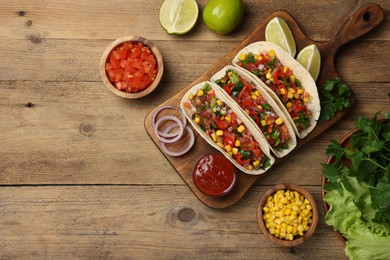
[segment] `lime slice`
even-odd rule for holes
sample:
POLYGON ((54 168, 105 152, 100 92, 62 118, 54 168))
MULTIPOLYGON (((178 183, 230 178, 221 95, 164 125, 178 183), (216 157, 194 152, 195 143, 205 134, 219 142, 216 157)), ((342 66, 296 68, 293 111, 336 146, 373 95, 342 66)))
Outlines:
POLYGON ((299 53, 296 59, 300 64, 308 70, 315 82, 317 79, 319 74, 321 63, 321 55, 318 48, 315 44, 311 44, 302 49, 299 53))
POLYGON ((275 17, 269 21, 266 27, 265 35, 266 41, 271 42, 279 46, 285 50, 293 57, 295 57, 296 51, 296 46, 294 38, 290 29, 286 23, 283 19, 279 17, 275 17))
POLYGON ((184 34, 190 31, 194 26, 197 20, 199 12, 198 6, 195 0, 165 0, 162 4, 159 11, 159 20, 161 25, 168 34, 184 34))

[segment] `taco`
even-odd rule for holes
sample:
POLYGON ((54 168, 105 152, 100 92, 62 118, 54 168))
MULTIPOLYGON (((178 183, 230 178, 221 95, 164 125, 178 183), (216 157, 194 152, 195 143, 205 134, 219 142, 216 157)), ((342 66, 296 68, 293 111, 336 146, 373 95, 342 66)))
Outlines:
POLYGON ((263 137, 254 126, 232 100, 221 91, 220 87, 210 81, 206 81, 193 86, 190 90, 186 92, 181 101, 181 108, 183 112, 192 125, 206 141, 222 153, 240 170, 248 174, 257 175, 261 174, 269 169, 275 160, 270 154, 269 147, 263 137))
POLYGON ((233 60, 233 65, 243 68, 251 73, 252 77, 262 86, 263 86, 279 105, 282 111, 284 112, 298 137, 302 139, 310 133, 315 127, 320 114, 320 102, 317 87, 314 80, 306 69, 297 62, 294 58, 281 48, 273 43, 261 41, 247 46, 236 55, 233 60))
POLYGON ((272 98, 260 85, 243 70, 239 68, 231 66, 227 66, 213 76, 211 80, 221 87, 224 93, 228 94, 245 113, 250 120, 264 137, 267 141, 271 150, 276 156, 280 158, 286 155, 296 147, 296 137, 293 129, 289 123, 286 117, 272 98))

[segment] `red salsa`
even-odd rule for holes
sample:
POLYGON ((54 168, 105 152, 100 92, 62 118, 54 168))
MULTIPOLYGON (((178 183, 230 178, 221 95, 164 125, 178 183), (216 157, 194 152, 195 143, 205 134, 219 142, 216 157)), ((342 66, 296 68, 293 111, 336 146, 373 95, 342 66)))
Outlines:
POLYGON ((234 184, 235 180, 235 167, 226 157, 221 154, 216 153, 214 154, 210 154, 203 157, 199 160, 195 166, 193 178, 194 178, 194 182, 198 189, 204 193, 211 196, 220 196, 224 195, 231 190, 234 184))
POLYGON ((107 75, 111 83, 119 90, 130 93, 138 92, 147 88, 155 79, 157 75, 157 62, 155 57, 149 47, 140 42, 126 42, 113 49, 108 58, 105 67, 107 75))

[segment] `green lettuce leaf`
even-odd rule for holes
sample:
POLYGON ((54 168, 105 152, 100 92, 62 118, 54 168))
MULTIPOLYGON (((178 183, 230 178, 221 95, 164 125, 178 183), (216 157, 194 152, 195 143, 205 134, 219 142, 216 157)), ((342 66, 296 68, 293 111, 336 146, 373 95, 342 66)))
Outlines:
POLYGON ((390 259, 390 236, 382 233, 375 233, 371 231, 367 224, 360 220, 357 220, 354 224, 350 226, 349 233, 344 235, 348 239, 346 243, 345 254, 351 259, 390 259), (370 230, 370 232, 366 231, 370 230))

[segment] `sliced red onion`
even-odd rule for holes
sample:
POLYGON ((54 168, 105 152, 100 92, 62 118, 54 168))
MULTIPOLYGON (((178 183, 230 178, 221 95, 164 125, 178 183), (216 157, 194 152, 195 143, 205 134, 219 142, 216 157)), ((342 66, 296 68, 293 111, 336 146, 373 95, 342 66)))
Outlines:
MULTIPOLYGON (((154 132, 156 136, 161 142, 166 143, 173 143, 179 140, 182 136, 184 132, 184 127, 180 119, 175 116, 166 115, 158 119, 154 125, 154 132), (175 132, 174 138, 170 139, 163 137, 158 133, 162 131, 159 131, 158 129, 161 123, 169 120, 174 121, 178 124, 173 124, 174 127, 179 126, 179 131, 175 132)), ((165 133, 169 133, 169 131, 166 131, 166 129, 162 132, 165 133)), ((167 127, 170 129, 168 130, 174 129, 170 127, 171 125, 167 127)))
MULTIPOLYGON (((152 119, 152 121, 153 127, 156 123, 156 118, 157 116, 162 110, 167 109, 174 109, 178 111, 182 117, 183 129, 186 125, 187 123, 187 121, 181 109, 175 106, 166 105, 158 108, 154 113, 152 119)), ((164 137, 169 138, 176 137, 180 132, 181 131, 177 131, 173 133, 166 133, 158 130, 158 128, 157 127, 157 132, 155 131, 156 136, 164 137)))
MULTIPOLYGON (((188 152, 194 144, 195 140, 195 137, 192 129, 188 126, 186 126, 185 129, 189 133, 190 137, 189 143, 188 144, 184 149, 180 151, 174 152, 168 149, 165 143, 161 142, 161 146, 164 152, 169 155, 172 156, 180 156, 188 152)), ((171 124, 165 129, 164 130, 165 133, 167 133, 175 127, 176 127, 176 124, 171 124)))

